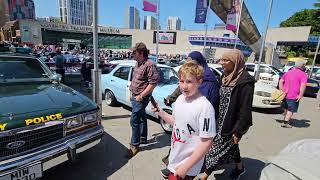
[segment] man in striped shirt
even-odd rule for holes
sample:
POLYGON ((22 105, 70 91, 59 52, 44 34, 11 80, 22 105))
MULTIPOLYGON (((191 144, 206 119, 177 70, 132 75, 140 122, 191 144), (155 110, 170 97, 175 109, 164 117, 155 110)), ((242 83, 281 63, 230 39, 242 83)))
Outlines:
POLYGON ((134 68, 132 80, 130 87, 131 94, 132 112, 130 122, 132 129, 132 133, 130 147, 128 151, 126 157, 130 158, 134 156, 138 153, 139 149, 139 145, 147 143, 147 133, 148 135, 147 126, 147 122, 145 109, 149 102, 149 99, 153 90, 156 86, 159 79, 159 75, 157 67, 151 60, 148 60, 149 51, 144 43, 140 42, 135 45, 132 50, 133 52, 133 57, 137 62, 134 68))

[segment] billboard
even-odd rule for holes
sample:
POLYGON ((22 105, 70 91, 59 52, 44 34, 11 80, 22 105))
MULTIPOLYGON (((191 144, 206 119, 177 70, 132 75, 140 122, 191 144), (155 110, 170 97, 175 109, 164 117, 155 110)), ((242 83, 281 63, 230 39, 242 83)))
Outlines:
MULTIPOLYGON (((176 32, 171 32, 159 31, 159 44, 176 44, 176 32)), ((153 43, 156 43, 157 33, 157 31, 154 31, 153 38, 153 43)))

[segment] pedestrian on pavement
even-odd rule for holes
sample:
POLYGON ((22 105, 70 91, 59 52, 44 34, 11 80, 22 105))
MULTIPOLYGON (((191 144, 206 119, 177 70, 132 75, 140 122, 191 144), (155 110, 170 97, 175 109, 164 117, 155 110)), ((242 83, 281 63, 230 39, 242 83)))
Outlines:
POLYGON ((62 54, 60 49, 59 49, 55 52, 57 53, 55 57, 54 55, 54 59, 53 57, 55 63, 56 69, 56 73, 60 74, 61 76, 61 82, 64 83, 65 83, 65 66, 66 60, 64 56, 62 54))
POLYGON ((284 110, 284 119, 283 123, 280 127, 288 128, 292 128, 291 124, 290 126, 290 121, 294 113, 296 113, 298 109, 300 100, 302 98, 306 88, 306 85, 308 77, 306 73, 305 72, 305 61, 297 61, 295 64, 295 68, 294 68, 286 73, 282 76, 279 82, 279 89, 280 89, 286 93, 286 96, 282 103, 282 106, 284 110))
POLYGON ((252 104, 255 80, 245 69, 244 55, 240 50, 234 49, 225 53, 220 60, 220 64, 224 67, 224 72, 221 81, 219 112, 219 117, 217 121, 217 134, 214 139, 212 146, 206 156, 205 163, 205 171, 203 174, 199 175, 200 179, 206 180, 211 173, 219 166, 228 163, 235 162, 236 166, 235 167, 230 175, 231 179, 238 179, 241 175, 245 173, 245 168, 242 163, 240 154, 239 143, 242 137, 248 130, 251 125, 252 127, 252 104))
MULTIPOLYGON (((199 85, 199 90, 202 95, 207 98, 214 108, 215 110, 215 117, 218 117, 219 96, 219 90, 220 86, 218 81, 216 77, 210 69, 207 63, 205 58, 201 53, 197 51, 194 51, 189 54, 187 58, 187 62, 193 60, 203 67, 204 71, 204 75, 203 80, 200 86, 199 85)), ((166 98, 166 104, 170 105, 175 102, 179 95, 181 95, 180 87, 178 86, 174 92, 166 98)), ((169 170, 165 168, 160 171, 164 178, 167 178, 169 174, 169 170)), ((168 160, 169 154, 162 159, 162 160, 166 165, 168 164, 168 160)))
POLYGON ((180 68, 178 73, 179 77, 179 85, 182 93, 176 100, 172 116, 164 111, 157 105, 157 107, 152 109, 155 112, 165 121, 173 126, 173 129, 171 141, 171 152, 170 152, 168 168, 170 172, 168 180, 181 179, 190 180, 199 174, 204 162, 204 157, 211 145, 216 132, 215 113, 213 107, 206 97, 202 95, 199 89, 202 83, 204 74, 204 69, 194 61, 189 61, 180 68))
POLYGON ((159 79, 159 75, 157 67, 152 61, 148 59, 149 51, 144 43, 140 42, 135 45, 132 50, 133 56, 137 62, 134 68, 132 81, 130 86, 130 90, 132 95, 130 99, 132 104, 132 112, 130 122, 132 130, 132 133, 130 147, 126 155, 126 157, 130 158, 136 155, 139 151, 139 144, 147 144, 147 136, 148 132, 147 125, 147 121, 145 109, 149 102, 150 97, 154 88, 155 88, 157 84, 159 79))

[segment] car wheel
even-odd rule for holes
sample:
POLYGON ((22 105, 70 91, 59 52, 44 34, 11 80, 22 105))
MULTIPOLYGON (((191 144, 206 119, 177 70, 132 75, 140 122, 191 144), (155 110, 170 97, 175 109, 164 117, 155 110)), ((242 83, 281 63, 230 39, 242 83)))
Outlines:
POLYGON ((106 90, 105 95, 105 101, 107 105, 112 106, 116 105, 117 103, 117 101, 112 91, 110 90, 106 90))
MULTIPOLYGON (((173 129, 173 128, 170 124, 166 123, 163 119, 159 117, 160 123, 160 124, 162 128, 166 133, 171 134, 173 129)), ((171 114, 173 113, 169 110, 166 110, 164 111, 170 114, 171 114)))

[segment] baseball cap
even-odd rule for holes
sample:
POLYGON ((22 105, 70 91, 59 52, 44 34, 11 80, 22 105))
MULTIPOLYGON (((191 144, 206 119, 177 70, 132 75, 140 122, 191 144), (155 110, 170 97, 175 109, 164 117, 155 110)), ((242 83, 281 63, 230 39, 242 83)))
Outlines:
POLYGON ((147 51, 148 50, 145 44, 141 42, 137 42, 139 43, 136 43, 134 47, 130 49, 133 51, 138 51, 136 50, 143 51, 147 51))

